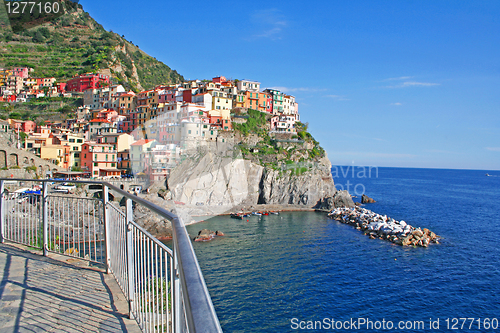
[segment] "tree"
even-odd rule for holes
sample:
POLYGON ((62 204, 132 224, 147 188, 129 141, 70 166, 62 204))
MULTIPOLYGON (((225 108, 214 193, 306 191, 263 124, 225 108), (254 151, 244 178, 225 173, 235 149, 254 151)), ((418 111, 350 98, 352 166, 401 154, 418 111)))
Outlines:
POLYGON ((45 37, 43 35, 40 31, 41 30, 37 30, 37 32, 36 32, 34 37, 33 38, 33 42, 36 43, 41 43, 45 42, 45 37))

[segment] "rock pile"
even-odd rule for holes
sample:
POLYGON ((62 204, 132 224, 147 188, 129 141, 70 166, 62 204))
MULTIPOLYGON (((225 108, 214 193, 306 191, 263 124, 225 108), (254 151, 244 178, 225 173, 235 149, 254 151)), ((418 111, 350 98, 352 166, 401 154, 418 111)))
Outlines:
POLYGON ((399 245, 406 246, 417 246, 426 247, 432 243, 439 244, 439 237, 433 232, 425 228, 424 229, 416 228, 408 224, 404 220, 397 221, 384 215, 381 215, 360 207, 353 208, 335 208, 327 215, 339 221, 353 226, 362 231, 368 236, 373 239, 379 238, 387 240, 399 245))

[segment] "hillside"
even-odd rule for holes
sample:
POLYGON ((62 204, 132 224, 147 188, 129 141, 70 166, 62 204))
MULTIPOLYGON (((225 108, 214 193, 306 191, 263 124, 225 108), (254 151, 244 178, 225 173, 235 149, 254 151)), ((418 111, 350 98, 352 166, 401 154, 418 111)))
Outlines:
MULTIPOLYGON (((183 77, 171 68, 142 51, 135 45, 128 41, 122 36, 106 30, 87 13, 83 9, 81 5, 68 0, 63 0, 65 7, 66 13, 53 21, 27 29, 15 24, 14 28, 0 24, 0 67, 18 67, 25 66, 35 68, 34 77, 54 77, 63 82, 76 74, 91 72, 98 72, 112 76, 114 83, 122 84, 128 89, 132 89, 136 91, 152 88, 156 85, 183 82, 183 77)), ((5 17, 4 7, 0 5, 0 18, 5 17)))
POLYGON ((0 119, 9 119, 30 120, 34 121, 38 124, 42 124, 46 121, 63 121, 66 119, 74 117, 74 110, 83 104, 83 99, 81 98, 43 97, 45 98, 37 98, 25 103, 18 103, 0 102, 0 119))

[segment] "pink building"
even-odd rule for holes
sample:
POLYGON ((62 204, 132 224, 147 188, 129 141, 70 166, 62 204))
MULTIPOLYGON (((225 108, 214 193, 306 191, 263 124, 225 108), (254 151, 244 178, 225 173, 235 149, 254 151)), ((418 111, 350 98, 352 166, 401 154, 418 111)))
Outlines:
POLYGON ((28 78, 29 74, 29 68, 27 67, 24 67, 20 68, 14 68, 12 71, 14 76, 17 76, 23 78, 28 78))
POLYGON ((22 123, 22 125, 21 130, 26 133, 34 133, 36 130, 37 126, 35 122, 29 120, 22 123))

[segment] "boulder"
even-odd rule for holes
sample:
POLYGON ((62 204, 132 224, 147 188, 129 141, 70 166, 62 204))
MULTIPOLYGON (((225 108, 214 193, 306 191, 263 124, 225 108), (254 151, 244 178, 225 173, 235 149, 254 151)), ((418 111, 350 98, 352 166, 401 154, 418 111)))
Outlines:
POLYGON ((417 229, 413 231, 412 234, 413 235, 419 237, 421 237, 425 234, 421 231, 423 230, 417 229))
POLYGON ((161 189, 157 191, 158 197, 159 197, 165 200, 169 200, 171 199, 171 195, 170 191, 163 189, 161 189))
POLYGON ((361 198, 361 203, 364 204, 370 203, 374 203, 377 202, 373 199, 369 197, 364 194, 363 194, 361 198))
POLYGON ((334 206, 337 208, 342 207, 346 207, 351 208, 355 207, 354 203, 348 191, 346 190, 342 190, 344 191, 336 191, 334 196, 333 197, 334 206))
POLYGON ((219 236, 225 236, 223 235, 225 234, 220 231, 214 231, 216 232, 207 229, 203 229, 201 230, 200 230, 197 236, 197 237, 194 238, 194 241, 209 241, 213 239, 214 237, 219 236))

